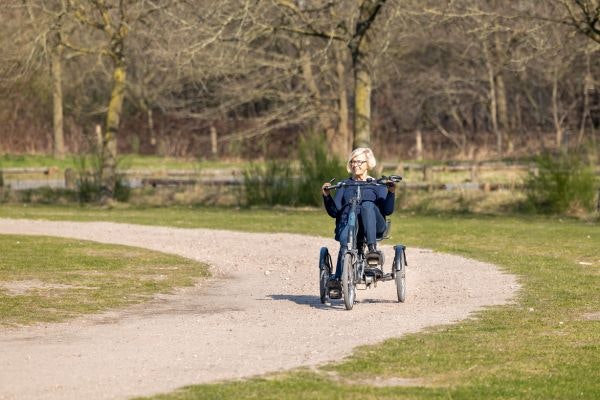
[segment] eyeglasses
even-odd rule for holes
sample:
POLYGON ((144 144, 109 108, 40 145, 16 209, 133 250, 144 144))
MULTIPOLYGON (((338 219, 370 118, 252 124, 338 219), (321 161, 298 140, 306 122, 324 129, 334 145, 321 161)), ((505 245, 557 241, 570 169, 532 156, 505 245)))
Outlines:
POLYGON ((365 163, 368 161, 360 160, 352 160, 350 163, 351 166, 363 166, 361 165, 365 163))

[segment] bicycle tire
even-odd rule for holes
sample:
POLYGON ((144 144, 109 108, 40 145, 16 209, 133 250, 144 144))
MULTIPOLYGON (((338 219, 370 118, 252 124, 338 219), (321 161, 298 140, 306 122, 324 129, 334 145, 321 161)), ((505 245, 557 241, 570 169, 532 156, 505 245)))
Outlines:
POLYGON ((404 303, 406 298, 406 267, 405 256, 403 248, 396 248, 396 256, 395 254, 393 269, 394 267, 394 274, 397 293, 398 302, 404 303))
POLYGON ((342 283, 342 289, 344 302, 346 310, 351 310, 354 304, 356 293, 354 277, 354 267, 352 258, 352 254, 346 253, 343 258, 342 283))
POLYGON ((320 294, 320 299, 322 305, 328 302, 327 283, 329 279, 331 272, 331 259, 327 248, 323 247, 320 251, 319 262, 319 268, 320 274, 319 278, 320 294))

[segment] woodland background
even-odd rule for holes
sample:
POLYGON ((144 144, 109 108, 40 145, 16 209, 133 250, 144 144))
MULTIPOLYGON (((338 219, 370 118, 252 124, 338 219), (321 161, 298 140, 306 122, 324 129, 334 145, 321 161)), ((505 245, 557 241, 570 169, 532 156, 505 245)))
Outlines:
POLYGON ((357 78, 367 85, 367 141, 380 157, 388 159, 480 159, 529 156, 545 149, 592 144, 595 148, 600 140, 600 4, 598 0, 490 0, 472 1, 386 0, 334 1, 312 0, 153 0, 3 0, 0 15, 0 153, 79 153, 99 144, 111 158, 121 153, 207 158, 264 159, 293 157, 298 139, 313 132, 326 137, 330 152, 344 156, 356 142, 357 105, 365 94, 357 91, 357 78))

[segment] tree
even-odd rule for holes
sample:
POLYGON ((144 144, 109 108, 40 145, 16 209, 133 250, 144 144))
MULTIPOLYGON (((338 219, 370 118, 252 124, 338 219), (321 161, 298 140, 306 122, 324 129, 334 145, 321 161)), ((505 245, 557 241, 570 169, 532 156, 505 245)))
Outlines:
POLYGON ((562 22, 573 27, 578 31, 600 44, 600 0, 553 0, 563 6, 567 13, 565 17, 562 18, 562 22))
POLYGON ((318 25, 318 21, 308 17, 308 5, 303 2, 294 3, 286 0, 279 0, 275 2, 281 9, 290 10, 292 18, 286 22, 290 21, 294 24, 287 29, 302 35, 306 35, 321 38, 327 43, 332 40, 341 41, 348 47, 351 56, 354 85, 353 95, 354 101, 353 148, 370 146, 371 138, 371 101, 372 83, 370 58, 370 38, 368 34, 372 27, 386 0, 359 0, 355 2, 349 14, 342 9, 348 5, 345 3, 335 10, 333 4, 328 2, 321 6, 321 10, 328 10, 333 18, 329 19, 329 24, 318 25))
MULTIPOLYGON (((350 143, 348 131, 348 97, 354 99, 355 132, 362 132, 353 136, 355 143, 370 141, 371 99, 372 84, 371 67, 373 57, 368 35, 386 0, 364 0, 353 2, 350 8, 347 2, 278 0, 270 2, 231 1, 219 3, 225 10, 232 8, 231 13, 218 13, 219 24, 196 17, 204 22, 197 29, 201 32, 207 32, 207 26, 212 28, 214 41, 210 44, 199 34, 194 48, 202 48, 206 53, 201 57, 215 61, 221 69, 218 74, 214 66, 207 67, 206 71, 212 70, 220 79, 207 89, 220 98, 219 109, 237 115, 252 104, 252 108, 259 111, 260 118, 253 117, 255 124, 246 125, 241 138, 267 134, 270 130, 317 126, 319 131, 325 132, 330 151, 346 155, 350 143), (227 64, 219 63, 224 53, 229 55, 227 64), (349 79, 353 81, 352 90, 347 87, 349 79), (236 87, 236 96, 231 96, 231 90, 236 87), (246 99, 238 97, 242 92, 246 99)), ((194 59, 197 67, 203 64, 202 60, 194 59)))
POLYGON ((117 148, 117 141, 127 81, 126 41, 133 26, 147 15, 160 9, 163 5, 158 2, 111 0, 67 0, 66 12, 69 17, 78 22, 86 35, 96 39, 91 46, 86 46, 75 32, 68 36, 62 34, 61 39, 62 44, 74 51, 99 54, 109 58, 112 67, 110 95, 106 112, 104 129, 101 135, 100 158, 101 162, 100 173, 100 180, 104 200, 112 198, 116 182, 117 148), (96 32, 102 33, 100 37, 94 37, 96 32))

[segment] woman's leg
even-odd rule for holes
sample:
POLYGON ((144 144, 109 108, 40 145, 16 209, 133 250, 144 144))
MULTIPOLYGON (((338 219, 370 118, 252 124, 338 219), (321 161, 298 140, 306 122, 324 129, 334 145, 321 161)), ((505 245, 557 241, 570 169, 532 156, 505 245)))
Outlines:
POLYGON ((335 278, 339 280, 340 278, 341 280, 342 268, 342 263, 343 257, 347 250, 347 246, 344 244, 340 244, 340 248, 338 254, 335 273, 335 278))
POLYGON ((373 202, 364 202, 361 206, 360 216, 363 228, 364 229, 368 245, 374 245, 376 241, 377 234, 385 231, 386 223, 384 218, 379 210, 373 202))
POLYGON ((349 229, 348 225, 343 225, 339 235, 340 248, 338 254, 335 273, 335 279, 341 279, 342 269, 342 264, 343 256, 347 250, 347 245, 348 239, 349 229))

